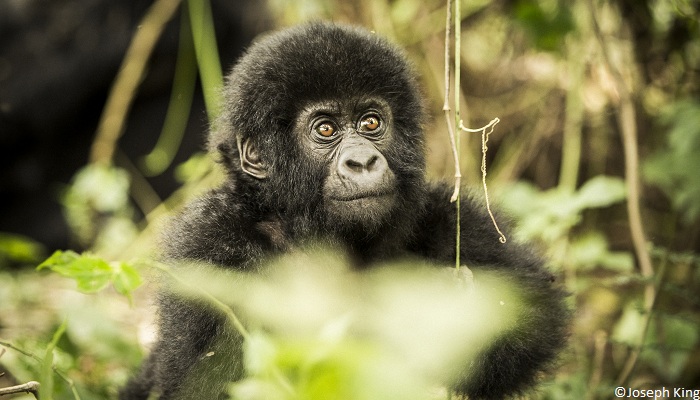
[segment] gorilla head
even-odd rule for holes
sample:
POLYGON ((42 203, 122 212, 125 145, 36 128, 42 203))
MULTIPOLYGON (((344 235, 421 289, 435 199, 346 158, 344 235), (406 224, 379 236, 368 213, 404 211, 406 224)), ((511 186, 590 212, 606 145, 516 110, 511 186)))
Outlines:
POLYGON ((325 231, 375 233, 383 227, 393 227, 416 207, 420 207, 423 187, 424 156, 422 124, 424 114, 413 71, 397 48, 375 34, 349 27, 319 23, 285 30, 266 37, 254 44, 233 69, 228 78, 225 112, 209 141, 210 149, 219 153, 236 185, 258 199, 261 208, 315 224, 313 232, 321 228, 325 231))

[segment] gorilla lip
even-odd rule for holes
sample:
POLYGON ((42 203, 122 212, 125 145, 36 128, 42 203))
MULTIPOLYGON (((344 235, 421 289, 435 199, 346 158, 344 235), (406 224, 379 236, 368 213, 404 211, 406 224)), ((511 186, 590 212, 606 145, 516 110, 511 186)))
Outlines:
POLYGON ((348 202, 353 201, 383 197, 392 196, 396 193, 392 191, 383 191, 385 192, 372 193, 374 192, 358 193, 354 193, 346 197, 329 197, 329 199, 336 201, 348 202))

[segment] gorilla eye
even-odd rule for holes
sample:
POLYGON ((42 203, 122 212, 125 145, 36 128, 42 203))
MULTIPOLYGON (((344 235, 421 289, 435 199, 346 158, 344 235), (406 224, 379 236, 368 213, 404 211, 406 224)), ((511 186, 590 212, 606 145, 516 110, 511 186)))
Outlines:
POLYGON ((315 132, 324 137, 330 137, 334 135, 335 133, 335 128, 331 123, 325 122, 315 127, 315 132))
POLYGON ((362 131, 369 132, 374 131, 378 129, 380 125, 380 121, 378 117, 374 115, 370 115, 365 117, 360 121, 360 128, 362 131))

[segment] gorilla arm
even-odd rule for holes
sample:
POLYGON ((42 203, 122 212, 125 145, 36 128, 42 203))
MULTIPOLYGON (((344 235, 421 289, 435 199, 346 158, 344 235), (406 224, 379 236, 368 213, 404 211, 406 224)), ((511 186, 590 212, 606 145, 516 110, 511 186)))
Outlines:
MULTIPOLYGON (((159 338, 139 372, 120 393, 120 400, 146 400, 151 392, 159 393, 159 400, 202 398, 216 399, 226 392, 228 383, 237 380, 243 375, 242 338, 223 316, 208 305, 162 289, 158 296, 159 338)), ((275 254, 284 244, 284 239, 277 231, 278 221, 256 213, 242 206, 242 195, 231 190, 224 185, 190 204, 184 211, 171 221, 162 245, 164 261, 177 268, 196 268, 189 261, 210 263, 242 271, 257 268, 257 262, 267 254, 275 254)))
MULTIPOLYGON (((516 297, 522 302, 518 306, 517 318, 512 328, 502 333, 483 349, 477 359, 464 368, 459 380, 452 385, 459 394, 467 394, 470 399, 498 399, 517 394, 532 386, 544 371, 551 367, 559 350, 563 348, 566 342, 569 311, 565 302, 565 292, 555 284, 553 275, 544 268, 542 260, 512 240, 505 244, 501 243, 483 204, 463 194, 461 202, 461 227, 460 261, 473 271, 476 286, 481 272, 492 273, 520 290, 516 297)), ((441 263, 453 263, 455 255, 455 204, 448 202, 452 191, 445 183, 429 187, 425 214, 417 226, 421 228, 416 235, 410 250, 423 257, 441 263)))

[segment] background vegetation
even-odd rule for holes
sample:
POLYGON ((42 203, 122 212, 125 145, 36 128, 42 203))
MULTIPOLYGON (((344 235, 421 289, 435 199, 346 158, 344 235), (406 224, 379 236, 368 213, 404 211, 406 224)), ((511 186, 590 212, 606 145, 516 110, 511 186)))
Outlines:
MULTIPOLYGON (((555 374, 532 398, 612 398, 615 385, 639 388, 680 387, 700 390, 700 108, 698 75, 700 70, 699 2, 690 0, 464 0, 461 7, 461 114, 466 126, 484 126, 496 116, 501 119, 490 139, 487 156, 489 188, 492 200, 509 211, 517 222, 517 231, 505 234, 536 242, 569 290, 576 313, 570 346, 555 374)), ((29 237, 6 231, 0 235, 0 371, 0 388, 40 379, 45 398, 70 398, 76 390, 82 399, 111 398, 140 360, 153 335, 151 293, 149 262, 163 216, 220 179, 217 170, 200 152, 175 168, 171 165, 193 106, 214 116, 218 107, 215 88, 221 81, 218 55, 227 43, 217 43, 208 2, 161 0, 143 15, 142 29, 136 30, 92 141, 89 161, 60 192, 45 193, 61 202, 72 233, 72 248, 96 255, 81 257, 71 252, 59 253, 40 271, 32 270, 55 250, 29 237), (176 20, 179 46, 174 64, 173 94, 159 143, 149 155, 120 152, 120 144, 130 133, 120 125, 127 114, 138 112, 131 102, 147 72, 152 48, 161 37, 160 27, 170 20, 176 20), (176 175, 182 186, 162 201, 151 188, 152 179, 163 174, 176 175), (197 75, 206 90, 196 90, 197 75)), ((316 18, 360 24, 403 45, 420 74, 431 117, 427 122, 429 177, 451 179, 454 171, 443 111, 445 2, 436 0, 268 1, 263 26, 281 27, 316 18)), ((480 186, 481 141, 478 134, 464 134, 460 143, 463 184, 480 186)))

